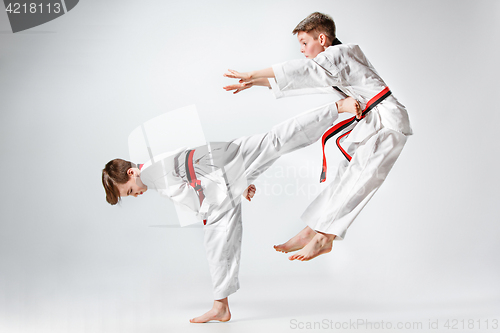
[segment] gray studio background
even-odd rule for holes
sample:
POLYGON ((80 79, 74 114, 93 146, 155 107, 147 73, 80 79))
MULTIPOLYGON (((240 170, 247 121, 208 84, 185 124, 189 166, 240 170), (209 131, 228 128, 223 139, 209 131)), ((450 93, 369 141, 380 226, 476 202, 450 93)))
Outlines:
MULTIPOLYGON (((500 1, 134 1, 82 0, 71 12, 51 22, 13 35, 5 12, 0 12, 0 154, 3 167, 0 196, 0 332, 255 332, 295 332, 294 322, 369 320, 377 322, 423 322, 423 328, 437 319, 443 332, 445 320, 471 320, 482 323, 500 320, 498 173, 498 95, 500 22, 500 1), (277 100, 265 89, 253 89, 234 96, 221 88, 232 81, 221 76, 228 69, 251 70, 303 56, 291 31, 300 20, 315 10, 334 16, 340 41, 358 43, 400 101, 408 107, 414 133, 387 180, 351 227, 344 241, 336 243, 332 253, 306 263, 287 261, 287 255, 276 253, 271 246, 286 241, 304 226, 298 217, 321 188, 318 182, 321 159, 319 144, 283 157, 256 183, 258 191, 254 201, 244 204, 244 228, 240 291, 229 298, 234 318, 227 324, 193 325, 187 320, 208 310, 212 304, 211 283, 203 248, 201 228, 177 228, 174 207, 151 190, 139 199, 126 198, 117 208, 106 203, 100 178, 105 162, 116 157, 128 158, 127 136, 136 126, 162 113, 196 103, 207 140, 217 141, 263 132, 287 118, 328 101, 326 96, 308 96, 277 100)), ((328 151, 330 181, 341 156, 332 146, 328 151)))

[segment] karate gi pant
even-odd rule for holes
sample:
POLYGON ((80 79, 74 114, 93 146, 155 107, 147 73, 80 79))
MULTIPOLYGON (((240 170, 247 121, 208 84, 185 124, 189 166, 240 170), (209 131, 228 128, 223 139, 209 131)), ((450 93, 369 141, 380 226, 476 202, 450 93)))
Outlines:
MULTIPOLYGON (((304 113, 283 122, 273 127, 270 132, 236 139, 229 143, 239 146, 236 158, 241 158, 244 163, 244 172, 249 184, 272 165, 282 155, 307 146, 319 140, 325 131, 332 126, 338 115, 335 102, 304 113)), ((241 200, 234 200, 234 207, 228 210, 221 211, 213 210, 207 218, 207 223, 204 227, 204 243, 213 285, 214 300, 225 298, 239 289, 239 283, 238 276, 241 251, 242 229, 242 223, 241 200)))
POLYGON ((403 134, 387 128, 383 128, 361 143, 352 143, 348 148, 348 154, 353 157, 350 162, 346 160, 340 163, 335 180, 319 194, 303 213, 302 218, 311 229, 325 233, 336 235, 336 239, 341 240, 345 237, 346 231, 356 217, 382 184, 401 152, 406 142, 407 137, 403 134))

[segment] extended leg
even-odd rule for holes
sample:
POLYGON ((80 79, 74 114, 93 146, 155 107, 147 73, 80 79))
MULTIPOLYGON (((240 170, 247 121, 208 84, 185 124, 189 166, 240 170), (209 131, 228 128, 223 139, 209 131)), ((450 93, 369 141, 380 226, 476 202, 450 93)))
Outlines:
POLYGON ((331 103, 311 110, 289 119, 273 127, 270 131, 265 133, 237 139, 232 142, 240 147, 239 153, 245 164, 245 176, 249 183, 254 180, 275 162, 282 155, 310 145, 320 139, 322 135, 333 123, 338 117, 336 103, 331 103))
MULTIPOLYGON (((239 178, 239 169, 237 161, 240 159, 244 165, 242 169, 243 177, 248 181, 253 180, 273 163, 281 155, 306 146, 318 140, 327 128, 332 125, 338 116, 335 102, 302 114, 286 121, 276 126, 269 132, 235 140, 218 152, 222 157, 218 160, 229 159, 222 164, 228 182, 234 188, 234 180, 239 178)), ((241 218, 241 201, 228 199, 229 204, 219 206, 219 211, 211 214, 205 227, 205 246, 213 283, 215 303, 212 309, 203 315, 191 320, 191 322, 206 322, 212 320, 229 320, 230 314, 227 297, 239 289, 238 275, 242 233, 241 218)))

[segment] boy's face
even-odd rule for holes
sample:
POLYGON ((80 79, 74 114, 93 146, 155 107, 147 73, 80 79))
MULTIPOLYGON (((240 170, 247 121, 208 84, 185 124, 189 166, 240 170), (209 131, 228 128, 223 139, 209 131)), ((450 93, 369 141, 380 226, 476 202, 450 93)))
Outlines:
POLYGON ((319 53, 323 52, 326 48, 327 39, 325 35, 321 34, 315 39, 313 34, 304 31, 300 31, 297 35, 298 40, 300 45, 300 51, 304 54, 306 58, 311 59, 315 58, 319 53))
POLYGON ((138 168, 132 168, 127 171, 127 173, 129 176, 129 181, 124 184, 118 184, 117 187, 119 191, 121 197, 132 196, 136 197, 142 194, 147 191, 147 186, 143 184, 140 178, 140 172, 138 168))

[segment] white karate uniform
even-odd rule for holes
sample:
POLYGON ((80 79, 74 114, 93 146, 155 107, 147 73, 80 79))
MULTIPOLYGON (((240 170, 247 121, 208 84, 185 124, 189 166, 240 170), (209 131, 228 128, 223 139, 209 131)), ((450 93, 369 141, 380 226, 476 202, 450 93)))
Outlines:
POLYGON ((309 145, 318 140, 327 129, 332 126, 338 115, 335 103, 331 103, 292 118, 274 127, 266 133, 240 138, 224 143, 212 143, 208 146, 195 148, 193 165, 196 177, 201 183, 205 197, 201 205, 198 195, 186 178, 185 164, 187 152, 184 148, 172 153, 155 157, 154 162, 145 163, 141 170, 141 179, 148 188, 155 189, 161 194, 188 208, 201 219, 207 220, 204 230, 204 242, 213 284, 214 300, 223 299, 239 289, 238 273, 241 249, 242 226, 241 215, 241 195, 246 188, 251 183, 282 155, 309 145))
MULTIPOLYGON (((383 182, 399 155, 406 141, 407 136, 412 134, 408 115, 404 106, 391 94, 368 113, 366 117, 350 127, 352 131, 341 144, 352 158, 350 162, 344 160, 340 165, 335 180, 326 187, 310 205, 301 218, 314 230, 337 235, 336 240, 342 240, 352 222, 383 182)), ((277 98, 285 96, 289 92, 306 93, 315 88, 335 92, 332 86, 336 86, 347 96, 351 96, 360 102, 362 110, 370 100, 384 89, 386 85, 358 46, 353 44, 343 44, 330 47, 313 59, 295 60, 273 66, 276 81, 270 80, 273 91, 277 98)))

